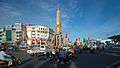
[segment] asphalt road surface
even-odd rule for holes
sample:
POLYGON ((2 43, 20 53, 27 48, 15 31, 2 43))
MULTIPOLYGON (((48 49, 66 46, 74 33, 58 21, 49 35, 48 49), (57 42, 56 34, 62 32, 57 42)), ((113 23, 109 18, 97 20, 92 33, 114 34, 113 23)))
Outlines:
MULTIPOLYGON (((76 57, 72 58, 72 62, 70 64, 66 64, 62 65, 62 68, 120 68, 116 65, 120 65, 120 48, 106 48, 105 50, 99 53, 100 52, 96 51, 92 54, 91 55, 90 51, 83 51, 82 54, 78 54, 76 57)), ((29 56, 26 52, 27 51, 23 51, 19 50, 20 51, 7 51, 8 53, 12 53, 17 57, 21 59, 23 63, 21 65, 13 67, 11 68, 56 68, 58 67, 56 63, 57 62, 50 61, 50 60, 47 56, 33 57, 29 56)))

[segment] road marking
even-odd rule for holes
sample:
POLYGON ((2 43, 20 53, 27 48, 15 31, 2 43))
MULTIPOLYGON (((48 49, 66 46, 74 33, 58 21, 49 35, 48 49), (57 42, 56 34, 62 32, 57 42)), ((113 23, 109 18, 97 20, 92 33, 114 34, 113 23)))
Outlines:
MULTIPOLYGON (((120 60, 117 61, 107 67, 108 68, 112 68, 119 63, 120 63, 120 60)), ((118 66, 118 68, 119 68, 119 67, 118 66)))
POLYGON ((119 54, 111 53, 106 53, 107 55, 118 56, 120 57, 120 55, 119 54))
POLYGON ((120 51, 117 51, 111 50, 109 51, 116 52, 120 52, 120 51))
POLYGON ((77 65, 76 67, 75 62, 73 62, 70 64, 70 68, 77 68, 77 65))

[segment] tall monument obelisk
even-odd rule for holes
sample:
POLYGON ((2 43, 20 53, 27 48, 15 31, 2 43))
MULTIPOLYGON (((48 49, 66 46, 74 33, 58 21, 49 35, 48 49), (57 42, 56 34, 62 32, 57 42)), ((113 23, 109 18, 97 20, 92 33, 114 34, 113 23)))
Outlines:
POLYGON ((66 42, 64 38, 62 36, 61 24, 60 19, 60 12, 58 7, 57 13, 56 24, 56 33, 52 41, 51 40, 51 44, 57 45, 61 46, 63 43, 63 39, 64 41, 65 42, 66 42))

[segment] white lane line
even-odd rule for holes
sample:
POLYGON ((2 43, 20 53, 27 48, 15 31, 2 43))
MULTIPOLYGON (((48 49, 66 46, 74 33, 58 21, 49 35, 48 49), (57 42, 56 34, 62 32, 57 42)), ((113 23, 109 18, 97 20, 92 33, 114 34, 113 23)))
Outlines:
POLYGON ((111 50, 109 51, 116 52, 120 52, 120 51, 117 51, 111 50))
POLYGON ((70 68, 77 68, 77 65, 76 67, 75 62, 73 62, 70 64, 70 68))
POLYGON ((113 68, 113 66, 114 66, 119 63, 120 63, 120 60, 117 61, 107 67, 108 68, 113 68))
POLYGON ((105 53, 108 55, 116 56, 120 57, 120 54, 110 53, 105 53))
MULTIPOLYGON (((50 60, 48 59, 44 60, 46 61, 42 60, 44 61, 38 61, 40 62, 36 61, 37 62, 39 63, 35 64, 36 65, 32 68, 38 68, 42 66, 40 65, 44 65, 43 64, 48 62, 50 60)), ((49 67, 48 66, 48 68, 49 68, 49 67)))

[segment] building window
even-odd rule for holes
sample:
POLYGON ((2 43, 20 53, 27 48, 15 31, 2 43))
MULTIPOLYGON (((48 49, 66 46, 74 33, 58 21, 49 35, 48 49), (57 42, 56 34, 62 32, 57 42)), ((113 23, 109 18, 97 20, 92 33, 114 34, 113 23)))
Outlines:
POLYGON ((19 37, 19 35, 15 36, 18 37, 19 37))
POLYGON ((41 29, 42 31, 42 28, 41 29))
POLYGON ((34 38, 36 37, 31 37, 34 38))
POLYGON ((33 41, 32 44, 35 44, 33 41))
POLYGON ((34 29, 36 28, 31 28, 34 29))
POLYGON ((39 37, 39 34, 38 35, 39 37))
POLYGON ((40 32, 39 30, 38 32, 40 32))
POLYGON ((31 31, 34 32, 36 31, 31 31))

